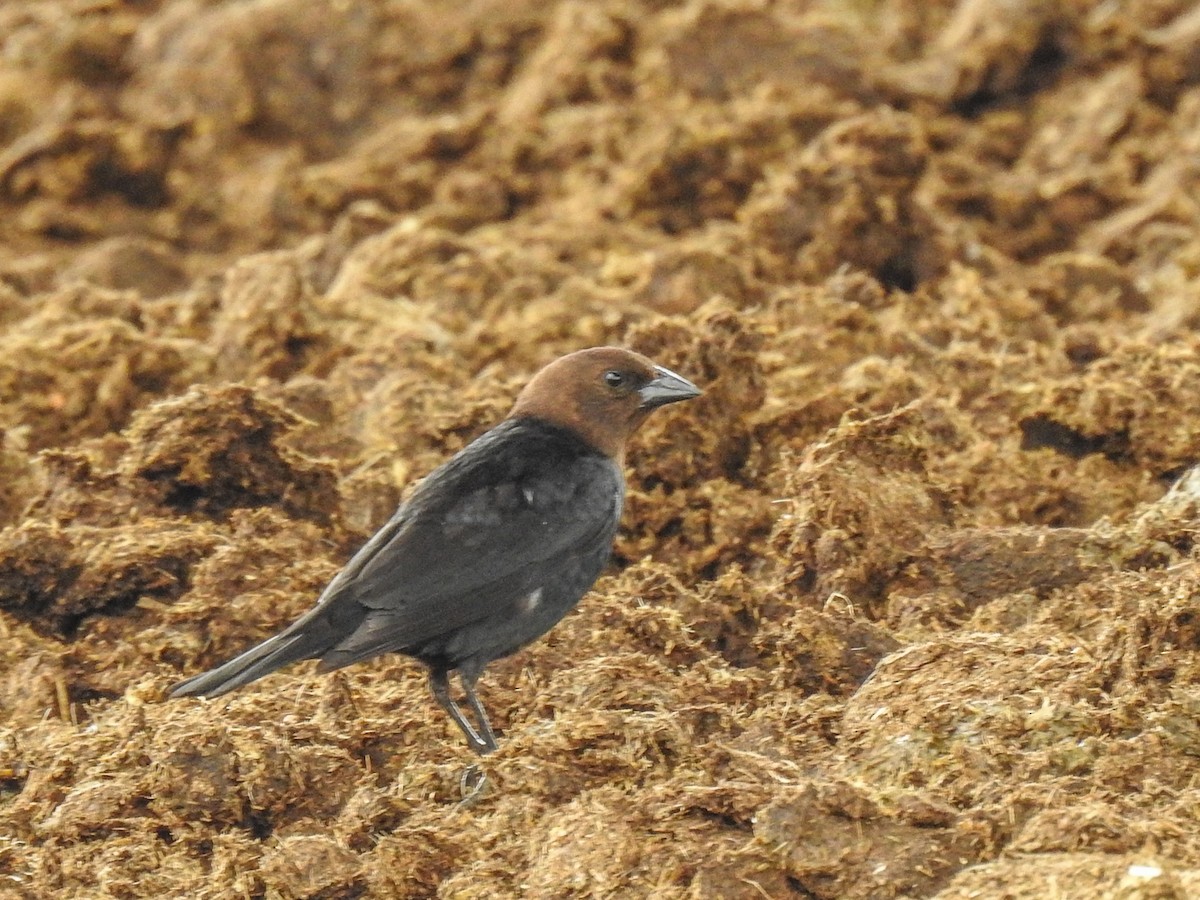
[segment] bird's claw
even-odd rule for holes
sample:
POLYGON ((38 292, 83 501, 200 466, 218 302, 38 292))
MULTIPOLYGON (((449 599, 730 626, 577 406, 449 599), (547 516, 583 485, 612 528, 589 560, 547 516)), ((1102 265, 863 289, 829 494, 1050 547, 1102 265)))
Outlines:
POLYGON ((459 784, 461 799, 459 806, 467 809, 472 806, 485 795, 490 784, 487 774, 475 762, 465 768, 460 777, 459 784))

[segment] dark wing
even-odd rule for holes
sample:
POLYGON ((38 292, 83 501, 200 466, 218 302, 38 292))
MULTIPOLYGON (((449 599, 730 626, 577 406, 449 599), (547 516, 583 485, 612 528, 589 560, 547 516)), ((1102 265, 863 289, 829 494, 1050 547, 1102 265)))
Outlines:
POLYGON ((537 586, 542 572, 573 557, 611 543, 620 514, 624 483, 618 466, 605 456, 530 438, 497 429, 430 476, 410 502, 361 549, 323 594, 318 605, 337 617, 349 605, 366 614, 361 626, 322 658, 327 666, 339 666, 388 650, 414 647, 482 619, 514 603, 537 586))

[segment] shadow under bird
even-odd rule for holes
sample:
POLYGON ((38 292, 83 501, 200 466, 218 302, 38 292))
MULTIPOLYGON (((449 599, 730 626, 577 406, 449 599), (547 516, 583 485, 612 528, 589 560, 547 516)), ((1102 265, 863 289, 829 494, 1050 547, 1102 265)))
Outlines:
POLYGON ((487 663, 515 652, 558 623, 593 585, 610 556, 624 500, 623 458, 626 441, 654 408, 699 396, 701 391, 688 380, 638 354, 616 347, 584 349, 558 359, 539 371, 520 394, 508 417, 432 472, 327 586, 313 609, 277 635, 218 667, 177 684, 170 695, 215 697, 245 685, 295 661, 318 658, 321 670, 332 670, 388 652, 407 654, 427 665, 432 694, 479 754, 496 750, 496 740, 475 688, 487 663), (449 674, 456 670, 475 722, 470 722, 451 696, 449 674))

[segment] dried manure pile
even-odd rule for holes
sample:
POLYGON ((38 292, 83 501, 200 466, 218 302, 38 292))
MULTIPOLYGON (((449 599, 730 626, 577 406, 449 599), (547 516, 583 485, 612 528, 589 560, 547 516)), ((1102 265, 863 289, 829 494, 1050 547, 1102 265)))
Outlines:
POLYGON ((152 0, 136 3, 8 1, 0 15, 0 900, 35 898, 924 898, 1197 898, 1200 887, 1200 10, 1183 0, 979 0, 337 2, 333 0, 152 0), (216 700, 168 699, 170 687, 269 637, 297 618, 426 473, 500 420, 531 375, 556 356, 603 343, 623 345, 697 382, 704 396, 650 417, 628 445, 626 504, 612 559, 589 596, 546 637, 489 667, 478 688, 500 746, 477 758, 429 694, 423 667, 393 654, 323 675, 302 662, 216 700))

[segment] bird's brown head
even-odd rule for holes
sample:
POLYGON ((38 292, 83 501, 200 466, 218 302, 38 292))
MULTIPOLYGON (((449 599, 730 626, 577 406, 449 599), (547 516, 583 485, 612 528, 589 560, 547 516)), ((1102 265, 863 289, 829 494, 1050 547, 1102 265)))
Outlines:
POLYGON ((660 406, 697 397, 702 393, 693 383, 637 353, 616 347, 598 347, 575 352, 555 360, 537 373, 517 398, 509 417, 532 417, 566 427, 579 435, 593 447, 616 459, 623 457, 625 443, 652 409, 660 406))

